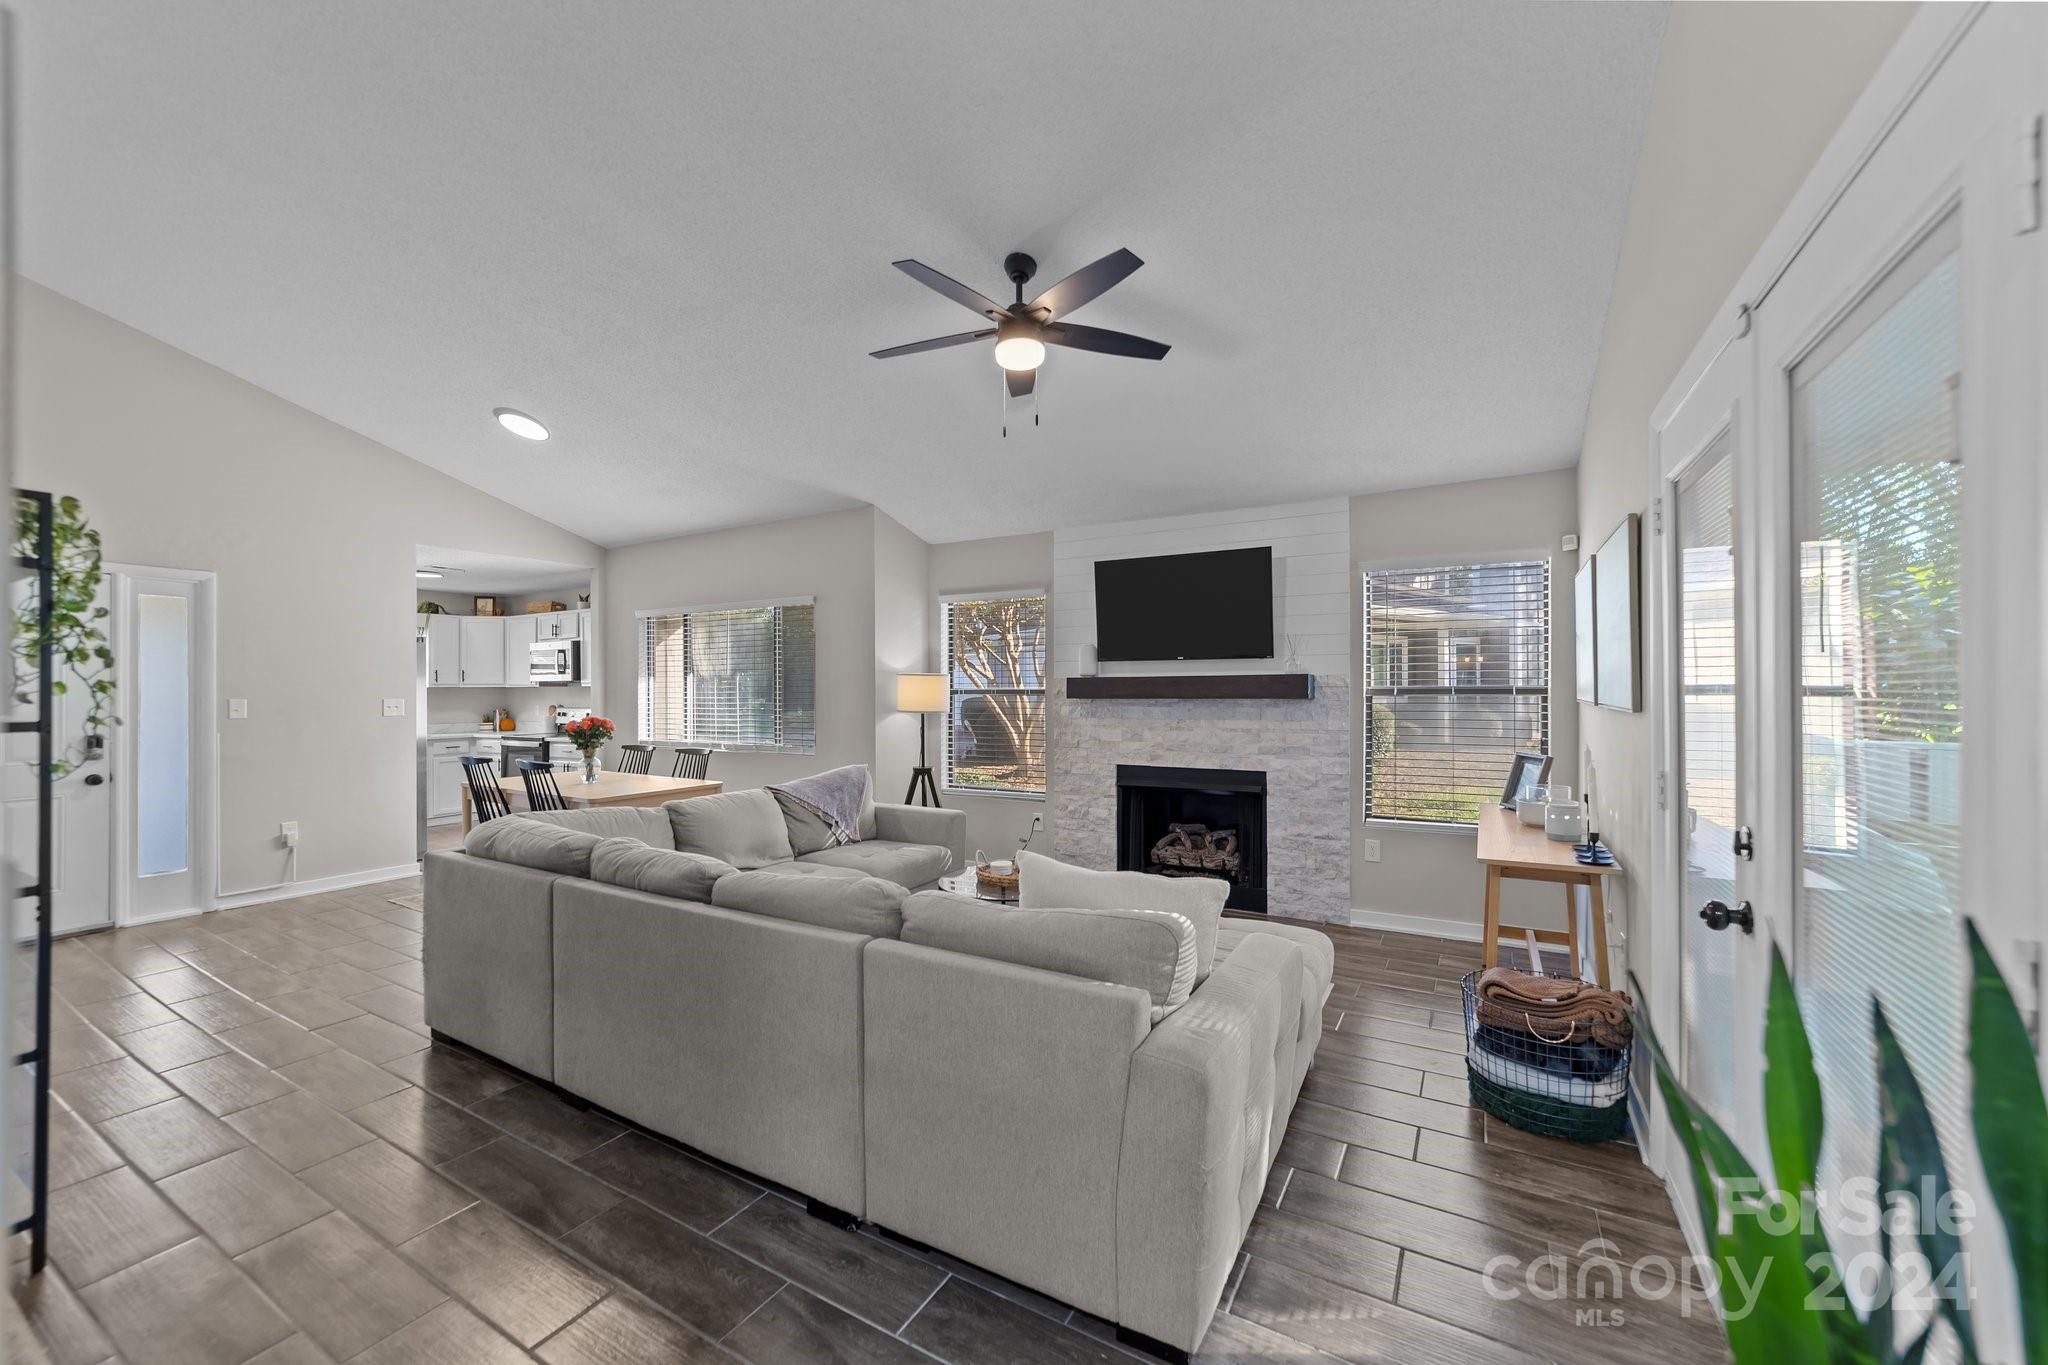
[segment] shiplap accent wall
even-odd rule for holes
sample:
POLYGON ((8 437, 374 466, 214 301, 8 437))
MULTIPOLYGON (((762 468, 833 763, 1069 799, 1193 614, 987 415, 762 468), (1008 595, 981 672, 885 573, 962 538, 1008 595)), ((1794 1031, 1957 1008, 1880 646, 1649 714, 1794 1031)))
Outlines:
MULTIPOLYGON (((1061 680, 1079 671, 1083 645, 1095 642, 1094 564, 1097 560, 1271 545, 1274 553, 1275 658, 1263 660, 1200 660, 1103 663, 1099 672, 1124 675, 1283 671, 1290 636, 1294 637, 1295 665, 1287 670, 1340 678, 1350 676, 1350 519, 1348 499, 1336 499, 1087 526, 1054 531, 1053 640, 1052 676, 1061 680)), ((1199 613, 1201 602, 1161 603, 1161 609, 1199 613)))

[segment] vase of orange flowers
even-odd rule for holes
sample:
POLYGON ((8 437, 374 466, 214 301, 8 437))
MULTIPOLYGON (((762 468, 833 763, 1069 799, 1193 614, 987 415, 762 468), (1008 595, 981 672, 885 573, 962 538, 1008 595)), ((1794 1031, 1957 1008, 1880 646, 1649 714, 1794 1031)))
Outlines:
POLYGON ((563 733, 583 756, 583 783, 596 783, 600 770, 599 751, 614 735, 616 727, 605 717, 592 715, 564 726, 563 733))

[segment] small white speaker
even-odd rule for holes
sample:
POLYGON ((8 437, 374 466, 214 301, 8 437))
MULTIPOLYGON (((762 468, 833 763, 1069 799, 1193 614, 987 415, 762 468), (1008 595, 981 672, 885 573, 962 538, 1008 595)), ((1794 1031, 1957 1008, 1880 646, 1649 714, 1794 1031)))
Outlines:
POLYGON ((1096 643, 1082 643, 1079 676, 1094 677, 1098 671, 1098 649, 1096 643))

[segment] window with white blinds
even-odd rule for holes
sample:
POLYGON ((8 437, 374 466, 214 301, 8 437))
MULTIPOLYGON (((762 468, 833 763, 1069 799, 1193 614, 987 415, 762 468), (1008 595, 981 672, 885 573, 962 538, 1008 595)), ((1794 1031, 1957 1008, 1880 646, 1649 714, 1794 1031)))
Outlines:
POLYGON ((1364 637, 1366 650, 1364 812, 1368 818, 1468 824, 1476 821, 1481 804, 1498 801, 1516 751, 1547 752, 1549 709, 1549 572, 1547 560, 1368 571, 1364 576, 1364 637))
POLYGON ((946 600, 944 604, 949 707, 944 748, 945 786, 954 790, 1041 794, 1045 792, 1046 721, 1045 674, 1047 643, 1046 596, 1041 593, 946 600))
POLYGON ((1880 1000, 1923 1089, 1945 1147, 1968 1151, 1970 1101, 1965 1046, 1967 968, 1958 923, 1963 872, 1961 658, 1964 625, 1960 513, 1964 470, 1955 414, 1963 356, 1958 225, 1953 217, 1910 252, 1791 373, 1795 510, 1799 530, 1801 861, 1797 907, 1797 979, 1826 1107, 1820 1188, 1875 1170, 1879 1116, 1871 1072, 1871 998, 1880 1000))
POLYGON ((810 600, 641 614, 640 619, 640 739, 730 750, 816 751, 815 607, 810 600))

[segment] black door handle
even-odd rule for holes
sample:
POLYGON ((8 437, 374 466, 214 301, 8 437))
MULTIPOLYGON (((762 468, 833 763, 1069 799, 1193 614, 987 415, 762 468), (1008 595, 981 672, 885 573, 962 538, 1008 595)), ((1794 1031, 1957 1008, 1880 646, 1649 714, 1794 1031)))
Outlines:
POLYGON ((97 786, 102 784, 105 780, 104 776, 97 773, 93 773, 84 777, 83 784, 87 786, 97 786))
POLYGON ((1751 904, 1744 899, 1731 909, 1724 901, 1710 900, 1700 909, 1699 916, 1709 929, 1717 931, 1724 930, 1732 924, 1739 926, 1744 934, 1753 934, 1755 919, 1751 904))

